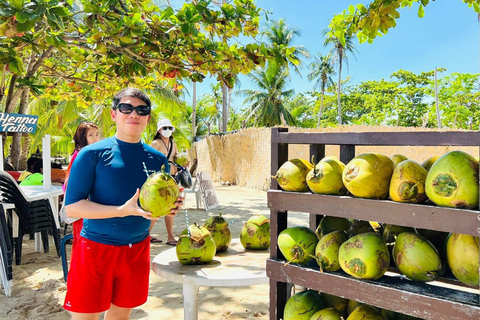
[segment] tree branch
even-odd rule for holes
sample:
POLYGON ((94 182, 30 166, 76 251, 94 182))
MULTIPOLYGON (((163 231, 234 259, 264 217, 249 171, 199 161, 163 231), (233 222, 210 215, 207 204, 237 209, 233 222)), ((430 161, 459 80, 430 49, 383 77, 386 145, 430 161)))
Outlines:
POLYGON ((108 56, 108 54, 106 53, 101 52, 90 47, 80 44, 72 42, 67 42, 67 45, 72 46, 74 46, 85 50, 102 56, 108 56))
POLYGON ((66 76, 60 73, 54 69, 46 66, 43 66, 44 69, 52 73, 51 75, 47 74, 42 75, 45 77, 58 77, 64 80, 69 81, 74 81, 86 83, 91 85, 96 86, 97 83, 93 81, 88 80, 81 78, 66 76))
POLYGON ((44 60, 47 58, 48 58, 55 48, 54 46, 50 46, 50 47, 46 49, 38 59, 31 69, 32 70, 27 71, 25 78, 32 77, 38 70, 42 65, 44 60))
POLYGON ((11 113, 11 112, 14 108, 13 106, 16 102, 20 96, 22 92, 21 88, 17 88, 15 91, 15 86, 18 76, 14 73, 10 79, 10 81, 8 93, 6 104, 5 112, 7 113, 11 113))

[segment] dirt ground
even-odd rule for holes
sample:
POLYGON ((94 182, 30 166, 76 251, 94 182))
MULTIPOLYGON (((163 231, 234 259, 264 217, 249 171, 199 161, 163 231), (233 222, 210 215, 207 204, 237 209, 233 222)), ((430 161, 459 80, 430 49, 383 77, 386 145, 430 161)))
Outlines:
MULTIPOLYGON (((53 244, 50 244, 50 253, 34 252, 34 242, 26 236, 23 244, 22 265, 14 265, 12 297, 7 298, 0 289, 0 319, 38 319, 59 320, 70 319, 69 315, 62 307, 66 291, 60 259, 56 254, 53 244)), ((222 288, 218 287, 199 287, 199 319, 213 319, 217 320, 230 319, 268 319, 269 286, 266 284, 247 287, 222 288)), ((270 212, 267 206, 267 193, 260 190, 215 184, 215 190, 220 206, 207 212, 203 209, 197 210, 193 193, 187 195, 185 208, 188 213, 189 223, 203 224, 207 218, 221 213, 227 221, 233 221, 229 226, 233 237, 239 237, 240 231, 245 221, 253 215, 262 214, 269 217, 270 212)), ((133 311, 131 319, 179 320, 183 318, 183 306, 182 285, 164 280, 151 271, 149 297, 147 302, 133 311)), ((164 222, 160 219, 154 227, 152 234, 164 242, 151 245, 151 258, 172 247, 166 244, 166 232, 164 222)), ((177 238, 186 226, 185 211, 184 209, 175 218, 174 233, 177 238)), ((296 213, 289 217, 289 225, 308 225, 307 214, 296 213)))

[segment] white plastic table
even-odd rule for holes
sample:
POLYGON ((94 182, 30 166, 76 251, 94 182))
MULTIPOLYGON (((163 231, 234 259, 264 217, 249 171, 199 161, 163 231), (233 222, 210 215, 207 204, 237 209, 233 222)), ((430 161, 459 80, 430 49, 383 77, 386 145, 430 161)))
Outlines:
MULTIPOLYGON (((20 188, 27 200, 31 201, 33 200, 48 199, 53 213, 53 215, 55 220, 56 228, 60 229, 59 217, 58 210, 59 196, 63 194, 63 190, 61 186, 50 186, 50 190, 44 190, 44 186, 41 185, 37 186, 20 186, 20 188)), ((41 238, 37 233, 35 236, 35 251, 40 252, 42 247, 41 238)))
POLYGON ((269 256, 269 250, 254 251, 252 250, 245 250, 238 239, 232 239, 232 244, 227 250, 215 256, 212 262, 207 265, 183 265, 179 263, 176 254, 176 248, 169 249, 161 253, 154 258, 152 265, 152 269, 158 276, 177 283, 183 283, 184 307, 184 320, 198 320, 198 290, 199 286, 217 287, 228 287, 247 286, 261 284, 267 284, 269 279, 266 275, 266 260, 269 256))

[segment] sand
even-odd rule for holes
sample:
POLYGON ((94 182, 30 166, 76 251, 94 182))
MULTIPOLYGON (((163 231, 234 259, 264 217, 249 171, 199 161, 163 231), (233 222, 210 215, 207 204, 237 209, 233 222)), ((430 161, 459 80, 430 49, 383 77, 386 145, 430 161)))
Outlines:
MULTIPOLYGON (((66 291, 60 259, 56 254, 53 244, 50 244, 50 253, 34 252, 34 242, 26 236, 23 243, 22 265, 13 267, 13 280, 12 297, 6 297, 2 288, 0 292, 0 319, 38 319, 59 320, 70 319, 69 315, 62 307, 66 291)), ((221 288, 217 287, 199 287, 199 319, 219 320, 228 319, 268 319, 269 285, 265 284, 246 287, 221 288)), ((197 211, 194 194, 187 194, 185 208, 188 212, 189 223, 203 224, 208 217, 220 214, 228 221, 233 221, 230 226, 233 237, 238 237, 245 221, 254 214, 262 214, 269 217, 270 212, 267 206, 267 193, 260 190, 215 184, 215 190, 220 206, 207 212, 203 209, 197 211)), ((182 285, 162 279, 152 271, 150 275, 150 285, 148 301, 133 311, 131 319, 179 320, 183 318, 183 306, 182 285)), ((154 227, 152 234, 164 242, 151 244, 151 258, 172 247, 165 244, 166 234, 164 222, 160 219, 154 227)), ((181 210, 175 218, 174 233, 177 238, 186 226, 185 210, 181 210)), ((308 225, 307 215, 298 213, 289 216, 289 225, 308 225)), ((67 245, 68 250, 72 247, 67 245)))

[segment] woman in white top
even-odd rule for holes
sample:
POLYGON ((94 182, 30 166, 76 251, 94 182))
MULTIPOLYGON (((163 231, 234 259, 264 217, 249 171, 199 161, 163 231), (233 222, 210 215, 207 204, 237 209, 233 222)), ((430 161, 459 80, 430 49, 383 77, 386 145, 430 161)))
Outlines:
MULTIPOLYGON (((169 119, 163 119, 158 121, 157 126, 157 132, 150 146, 163 153, 167 158, 170 164, 170 173, 173 177, 176 173, 177 169, 173 162, 174 157, 178 154, 178 149, 176 144, 173 140, 173 136, 172 135, 175 130, 175 128, 169 119)), ((168 236, 166 244, 176 246, 177 241, 176 240, 173 233, 174 216, 168 215, 164 217, 168 236)), ((158 243, 163 241, 151 236, 151 243, 158 243)), ((154 223, 150 226, 150 232, 153 227, 154 223)))

